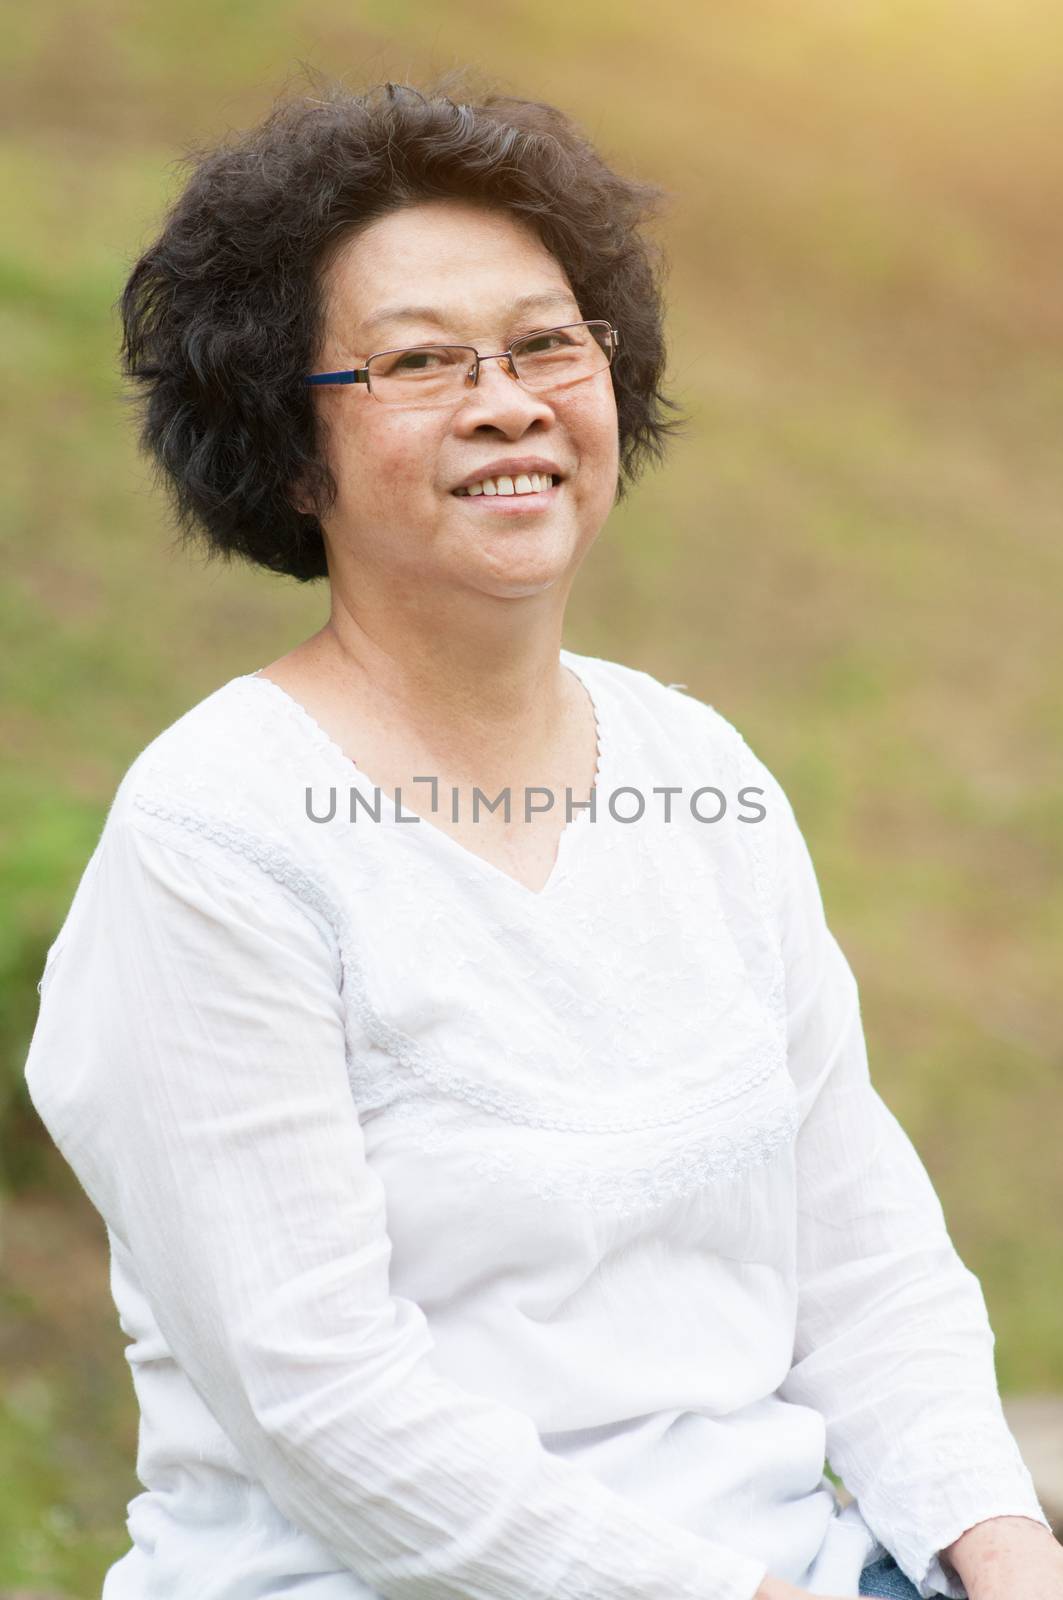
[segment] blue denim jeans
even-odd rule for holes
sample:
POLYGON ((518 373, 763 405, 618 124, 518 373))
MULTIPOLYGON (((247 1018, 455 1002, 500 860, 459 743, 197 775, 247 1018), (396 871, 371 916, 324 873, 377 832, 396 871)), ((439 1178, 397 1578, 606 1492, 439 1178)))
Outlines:
POLYGON ((888 1600, 920 1600, 919 1592, 897 1565, 892 1555, 886 1555, 863 1569, 860 1576, 859 1591, 860 1596, 876 1596, 888 1600))

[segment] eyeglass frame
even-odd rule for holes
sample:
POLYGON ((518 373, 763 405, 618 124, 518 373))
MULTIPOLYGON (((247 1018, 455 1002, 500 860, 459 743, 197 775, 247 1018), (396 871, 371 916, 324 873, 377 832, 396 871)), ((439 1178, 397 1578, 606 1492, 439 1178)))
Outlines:
MULTIPOLYGON (((420 344, 375 352, 368 357, 363 367, 303 376, 302 385, 346 385, 364 382, 370 395, 382 404, 413 409, 416 403, 381 401, 372 389, 369 376, 369 364, 379 356, 435 349, 468 350, 474 362, 465 374, 465 389, 477 387, 482 362, 493 359, 508 360, 510 376, 530 393, 541 392, 529 388, 518 375, 514 362, 514 347, 527 340, 577 327, 605 326, 609 333, 608 363, 598 371, 611 370, 620 339, 619 330, 605 319, 585 319, 580 322, 536 330, 520 336, 504 351, 490 355, 481 355, 473 346, 434 344, 420 344), (470 372, 475 373, 470 384, 470 372)), ((587 379, 576 379, 569 387, 587 379)), ((598 373, 590 373, 586 378, 595 377, 598 373)))

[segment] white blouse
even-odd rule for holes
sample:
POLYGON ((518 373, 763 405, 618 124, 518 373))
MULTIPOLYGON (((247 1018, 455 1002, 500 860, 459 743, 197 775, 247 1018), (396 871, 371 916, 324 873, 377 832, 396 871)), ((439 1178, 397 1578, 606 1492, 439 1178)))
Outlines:
POLYGON ((394 797, 375 787, 287 692, 253 673, 230 680, 162 732, 129 766, 46 964, 26 1075, 33 1104, 107 1225, 114 1295, 141 1414, 130 1550, 106 1574, 103 1600, 695 1600, 750 1600, 767 1572, 822 1594, 857 1595, 861 1568, 888 1550, 922 1593, 966 1594, 938 1553, 977 1520, 1016 1513, 1048 1525, 998 1400, 990 1325, 978 1279, 958 1259, 924 1165, 869 1080, 855 977, 826 925, 812 862, 785 793, 727 720, 712 707, 627 665, 561 651, 594 700, 600 741, 593 813, 575 812, 544 890, 527 889, 431 822, 429 789, 394 797), (824 1454, 857 1500, 840 1512, 824 1454))

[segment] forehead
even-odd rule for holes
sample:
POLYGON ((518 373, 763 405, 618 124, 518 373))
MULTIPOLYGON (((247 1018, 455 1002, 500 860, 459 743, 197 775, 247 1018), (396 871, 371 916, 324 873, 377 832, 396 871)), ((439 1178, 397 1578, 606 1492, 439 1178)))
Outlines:
POLYGON ((331 318, 341 317, 352 335, 405 337, 416 333, 418 326, 468 333, 493 329, 511 315, 528 312, 551 319, 579 312, 572 289, 560 264, 543 244, 532 227, 507 212, 458 200, 421 202, 378 219, 343 243, 326 272, 326 302, 331 318))

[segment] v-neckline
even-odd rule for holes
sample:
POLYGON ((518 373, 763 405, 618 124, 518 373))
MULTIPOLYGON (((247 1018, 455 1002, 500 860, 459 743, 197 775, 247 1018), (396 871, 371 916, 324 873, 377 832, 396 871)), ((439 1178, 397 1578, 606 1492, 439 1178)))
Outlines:
MULTIPOLYGON (((563 827, 558 839, 554 861, 547 879, 539 889, 533 889, 511 874, 468 848, 422 813, 416 813, 402 800, 402 810, 408 816, 416 815, 466 869, 477 873, 489 881, 499 881, 531 902, 544 901, 567 875, 569 847, 576 831, 584 832, 592 819, 585 808, 563 827)), ((278 698, 295 720, 336 766, 357 779, 372 792, 378 792, 385 806, 388 821, 395 826, 399 811, 385 786, 377 785, 331 736, 303 704, 273 679, 260 676, 260 670, 238 677, 237 682, 262 684, 278 698)), ((600 798, 609 750, 606 722, 602 713, 600 684, 586 669, 586 659, 562 648, 558 659, 582 685, 591 704, 596 730, 596 764, 592 786, 596 814, 600 798)))

